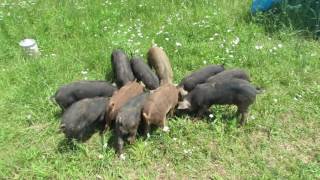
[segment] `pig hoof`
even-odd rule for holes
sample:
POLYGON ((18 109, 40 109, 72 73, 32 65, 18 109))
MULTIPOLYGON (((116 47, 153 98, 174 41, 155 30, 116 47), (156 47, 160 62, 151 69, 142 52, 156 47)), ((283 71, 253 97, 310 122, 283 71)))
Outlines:
POLYGON ((165 126, 163 129, 164 132, 169 132, 169 130, 170 130, 168 126, 165 126))
POLYGON ((122 154, 119 156, 120 160, 125 160, 126 158, 124 154, 122 154))
POLYGON ((150 138, 150 134, 148 132, 147 134, 147 138, 150 138))

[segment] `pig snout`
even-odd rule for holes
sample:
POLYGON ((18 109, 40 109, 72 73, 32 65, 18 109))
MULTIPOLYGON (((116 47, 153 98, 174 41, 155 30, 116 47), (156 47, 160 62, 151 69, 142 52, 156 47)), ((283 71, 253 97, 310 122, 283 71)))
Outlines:
POLYGON ((179 102, 177 109, 180 110, 186 110, 191 109, 191 104, 188 100, 184 100, 181 102, 179 102))

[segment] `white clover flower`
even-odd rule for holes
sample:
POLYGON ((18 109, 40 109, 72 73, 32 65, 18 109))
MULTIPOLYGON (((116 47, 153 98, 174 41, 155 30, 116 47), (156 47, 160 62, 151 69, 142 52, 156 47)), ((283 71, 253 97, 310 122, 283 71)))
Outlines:
POLYGON ((86 70, 84 70, 80 72, 82 73, 80 74, 84 75, 88 74, 88 71, 86 70))
POLYGON ((255 49, 260 50, 264 47, 261 45, 257 45, 256 44, 255 49))
POLYGON ((170 130, 168 126, 164 126, 163 131, 165 132, 169 132, 170 130))
POLYGON ((255 119, 257 118, 253 115, 252 114, 251 119, 255 120, 253 119, 255 119))
POLYGON ((213 118, 215 116, 213 114, 209 114, 209 118, 213 118))
POLYGON ((177 42, 176 41, 176 46, 179 47, 183 46, 182 45, 181 43, 177 42))
POLYGON ((273 100, 276 104, 278 101, 277 99, 273 99, 273 100))
POLYGON ((278 48, 282 48, 284 46, 282 44, 278 44, 278 48))
POLYGON ((30 115, 32 114, 28 114, 27 117, 28 120, 30 120, 32 116, 30 115))
POLYGON ((174 141, 178 140, 176 139, 178 138, 173 138, 174 141))
POLYGON ((169 38, 165 38, 166 41, 169 41, 169 38))
POLYGON ((231 53, 229 56, 230 58, 234 58, 234 57, 231 53))
POLYGON ((233 31, 230 29, 227 30, 228 34, 229 33, 233 31))
POLYGON ((217 33, 215 33, 214 36, 219 36, 219 34, 217 33))
POLYGON ((207 61, 205 60, 204 59, 203 64, 207 64, 207 61))
POLYGON ((108 145, 106 142, 103 146, 104 150, 105 149, 109 146, 108 145))
POLYGON ((142 7, 144 5, 140 4, 139 3, 139 7, 142 7))
POLYGON ((119 156, 120 160, 125 160, 126 158, 124 154, 122 154, 119 156))
POLYGON ((212 37, 208 39, 211 41, 213 41, 215 39, 212 37))
POLYGON ((99 159, 103 159, 104 156, 101 154, 99 154, 98 157, 99 159))
POLYGON ((238 38, 237 36, 232 42, 232 44, 236 45, 239 44, 240 40, 239 36, 238 38))
POLYGON ((100 180, 103 180, 103 177, 99 175, 96 175, 96 178, 100 180))

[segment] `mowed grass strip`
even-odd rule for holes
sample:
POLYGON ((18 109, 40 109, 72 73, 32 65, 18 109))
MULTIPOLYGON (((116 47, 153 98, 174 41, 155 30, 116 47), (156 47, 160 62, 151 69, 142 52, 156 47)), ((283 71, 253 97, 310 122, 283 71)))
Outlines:
MULTIPOLYGON (((274 178, 311 179, 320 178, 320 120, 320 97, 319 42, 301 36, 289 27, 281 26, 271 34, 264 30, 271 25, 258 23, 247 14, 251 1, 205 0, 171 1, 167 0, 133 1, 125 0, 117 1, 81 0, 77 1, 5 0, 0 3, 0 128, 0 178, 30 179, 35 178, 74 178, 137 179, 224 178, 229 179, 260 178, 269 179, 274 178), (117 158, 112 148, 108 148, 106 152, 102 152, 98 134, 84 144, 77 144, 73 147, 67 146, 63 135, 59 131, 59 108, 49 100, 61 84, 83 79, 103 79, 112 80, 110 56, 113 49, 121 48, 128 52, 145 57, 148 49, 153 42, 164 48, 170 58, 177 83, 190 72, 208 64, 225 64, 226 68, 243 68, 251 75, 253 84, 263 88, 265 92, 257 96, 256 103, 251 107, 249 121, 244 128, 236 128, 235 108, 231 106, 219 106, 211 108, 216 119, 207 118, 196 121, 189 116, 175 117, 169 119, 170 132, 155 131, 148 140, 139 139, 134 145, 125 147, 127 159, 123 162, 117 158), (42 54, 38 59, 25 58, 17 43, 25 37, 36 38, 42 54)), ((111 137, 111 133, 107 132, 106 138, 111 137)))

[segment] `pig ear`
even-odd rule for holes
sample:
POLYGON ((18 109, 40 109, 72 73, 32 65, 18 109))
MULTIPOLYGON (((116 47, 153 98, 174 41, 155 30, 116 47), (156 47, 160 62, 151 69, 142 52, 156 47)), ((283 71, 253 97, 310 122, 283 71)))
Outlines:
POLYGON ((211 86, 214 88, 216 84, 217 83, 210 83, 210 87, 211 86))
POLYGON ((138 83, 145 88, 146 87, 145 84, 141 81, 138 83))

